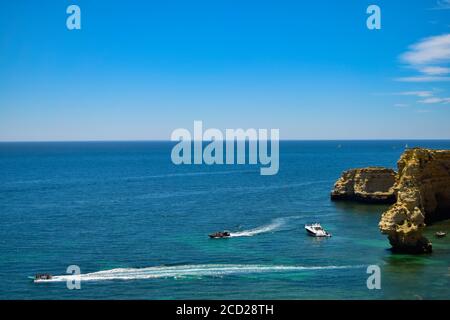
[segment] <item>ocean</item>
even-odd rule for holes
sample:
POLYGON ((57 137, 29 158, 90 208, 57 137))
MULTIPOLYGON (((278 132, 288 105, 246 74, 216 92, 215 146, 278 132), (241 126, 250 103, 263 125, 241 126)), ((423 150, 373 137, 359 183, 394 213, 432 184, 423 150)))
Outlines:
POLYGON ((343 170, 356 167, 383 166, 394 168, 406 145, 450 150, 450 141, 281 141, 280 146, 280 169, 276 176, 261 176, 258 165, 173 165, 170 158, 173 142, 76 142, 0 143, 0 299, 448 299, 450 295, 450 237, 437 239, 432 235, 438 230, 450 231, 450 221, 444 221, 428 227, 426 233, 433 242, 434 252, 429 255, 411 256, 391 253, 387 238, 378 231, 378 223, 385 206, 330 201, 330 191, 343 170), (334 236, 322 239, 306 236, 304 223, 319 222, 334 236), (81 290, 68 290, 66 268, 76 264, 81 270, 81 290), (368 290, 368 265, 379 265, 381 272, 381 289, 368 290), (28 278, 37 273, 54 274, 53 282, 35 283, 28 278), (208 233, 229 229, 233 237, 226 239, 208 239, 208 233))

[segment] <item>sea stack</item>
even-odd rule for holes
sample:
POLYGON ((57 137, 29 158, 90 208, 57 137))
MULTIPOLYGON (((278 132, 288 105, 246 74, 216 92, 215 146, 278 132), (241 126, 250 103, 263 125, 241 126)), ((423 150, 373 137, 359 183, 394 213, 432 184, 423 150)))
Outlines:
POLYGON ((450 150, 434 150, 419 148, 405 150, 398 162, 398 174, 391 169, 375 167, 356 169, 345 171, 335 185, 331 195, 331 200, 347 200, 371 203, 394 203, 391 207, 383 213, 379 225, 381 232, 387 235, 394 252, 421 254, 432 252, 432 243, 422 234, 427 223, 446 219, 450 219, 450 150))
POLYGON ((432 244, 422 233, 426 223, 450 218, 450 150, 434 150, 415 148, 405 151, 398 162, 398 173, 394 189, 397 196, 397 202, 383 213, 379 226, 382 233, 387 234, 393 250, 397 252, 414 253, 428 253, 432 251, 432 244))
POLYGON ((331 199, 334 201, 343 200, 347 200, 371 203, 383 203, 390 204, 395 203, 396 199, 394 188, 393 189, 396 179, 396 172, 391 169, 380 167, 370 167, 364 168, 352 169, 344 172, 339 180, 335 183, 333 191, 331 193, 331 199))

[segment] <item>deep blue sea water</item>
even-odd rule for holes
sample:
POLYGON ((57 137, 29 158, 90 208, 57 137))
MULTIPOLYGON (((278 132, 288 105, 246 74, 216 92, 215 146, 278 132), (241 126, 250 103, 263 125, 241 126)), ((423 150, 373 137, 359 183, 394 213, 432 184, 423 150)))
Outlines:
POLYGON ((280 144, 280 172, 274 176, 260 176, 258 165, 174 166, 170 160, 171 142, 84 142, 52 143, 0 143, 0 299, 326 299, 450 299, 450 238, 435 239, 432 234, 437 230, 450 231, 450 221, 442 222, 428 228, 427 233, 433 241, 434 251, 431 255, 417 256, 397 255, 390 252, 387 238, 380 234, 377 225, 385 206, 348 203, 334 203, 329 200, 330 191, 344 169, 373 165, 394 167, 406 145, 450 150, 450 141, 316 141, 286 142, 280 144), (40 272, 64 275, 68 265, 78 265, 88 281, 82 281, 80 290, 68 290, 64 281, 36 284, 26 278, 40 272), (303 224, 317 221, 333 234, 333 238, 319 239, 306 236, 303 224), (381 290, 368 290, 366 267, 375 264, 381 267, 381 290), (227 229, 245 236, 221 240, 210 240, 207 233, 227 229))

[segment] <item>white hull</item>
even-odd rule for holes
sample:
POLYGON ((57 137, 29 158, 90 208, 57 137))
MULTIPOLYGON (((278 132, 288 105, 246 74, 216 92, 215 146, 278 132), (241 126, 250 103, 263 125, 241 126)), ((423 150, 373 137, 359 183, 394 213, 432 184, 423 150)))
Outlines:
POLYGON ((320 225, 316 224, 317 225, 307 225, 305 226, 305 230, 306 230, 308 235, 315 237, 331 237, 331 235, 323 229, 320 225))

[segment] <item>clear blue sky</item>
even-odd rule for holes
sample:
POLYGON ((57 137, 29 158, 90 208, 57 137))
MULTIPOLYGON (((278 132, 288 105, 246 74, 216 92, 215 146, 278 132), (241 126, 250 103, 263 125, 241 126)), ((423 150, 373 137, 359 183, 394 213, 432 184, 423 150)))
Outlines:
POLYGON ((134 140, 169 139, 172 130, 182 127, 192 130, 193 120, 203 120, 205 127, 228 128, 280 128, 281 139, 331 139, 450 138, 450 43, 450 0, 406 1, 402 0, 246 1, 225 0, 157 1, 50 0, 34 1, 15 0, 0 2, 0 141, 33 140, 134 140), (366 9, 370 3, 380 5, 382 12, 382 30, 371 31, 366 28, 366 9), (66 9, 72 3, 81 7, 82 30, 69 31, 66 27, 66 9))

